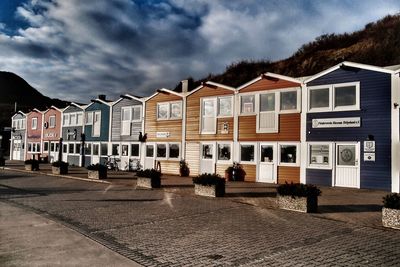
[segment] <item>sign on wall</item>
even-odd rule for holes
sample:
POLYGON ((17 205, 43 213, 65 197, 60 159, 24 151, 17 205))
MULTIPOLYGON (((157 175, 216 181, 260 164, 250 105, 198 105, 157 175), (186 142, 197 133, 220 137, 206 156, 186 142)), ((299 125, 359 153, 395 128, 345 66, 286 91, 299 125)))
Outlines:
POLYGON ((170 133, 168 132, 156 132, 156 137, 159 138, 168 138, 170 135, 170 133))
POLYGON ((359 117, 350 117, 346 118, 334 118, 314 119, 312 121, 312 128, 345 128, 360 127, 361 125, 361 118, 359 117))
POLYGON ((364 161, 375 161, 375 153, 364 153, 364 161))
POLYGON ((375 152, 375 141, 364 141, 364 152, 375 152))

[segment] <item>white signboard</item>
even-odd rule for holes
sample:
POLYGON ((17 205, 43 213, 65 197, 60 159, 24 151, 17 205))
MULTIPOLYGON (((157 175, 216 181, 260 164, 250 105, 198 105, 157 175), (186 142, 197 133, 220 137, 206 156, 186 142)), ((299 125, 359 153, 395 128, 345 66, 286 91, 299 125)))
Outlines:
POLYGON ((317 119, 313 119, 312 122, 312 128, 339 128, 356 127, 360 127, 361 125, 361 118, 359 117, 350 117, 346 118, 335 118, 317 119))
POLYGON ((375 152, 375 141, 364 141, 364 152, 375 152))
POLYGON ((375 161, 375 153, 364 153, 364 161, 375 161))
POLYGON ((168 132, 156 132, 156 137, 159 138, 166 138, 170 136, 170 133, 168 132))

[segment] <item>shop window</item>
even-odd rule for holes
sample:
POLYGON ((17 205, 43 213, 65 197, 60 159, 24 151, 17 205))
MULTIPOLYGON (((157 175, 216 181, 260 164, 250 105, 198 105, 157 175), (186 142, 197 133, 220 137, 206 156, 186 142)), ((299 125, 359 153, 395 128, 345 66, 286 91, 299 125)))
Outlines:
POLYGON ((281 144, 279 145, 280 157, 280 161, 279 159, 280 165, 298 165, 298 145, 296 144, 281 144))
POLYGON ((93 148, 92 146, 93 150, 93 155, 98 156, 99 154, 99 144, 93 144, 93 148))
POLYGON ((255 96, 253 95, 243 95, 240 97, 241 107, 241 114, 249 114, 254 113, 255 109, 254 110, 255 100, 255 96))
POLYGON ((122 145, 121 148, 121 155, 124 156, 128 156, 128 152, 129 146, 127 145, 122 145))
POLYGON ((146 157, 153 157, 154 155, 154 146, 152 145, 146 145, 146 157))
POLYGON ((157 158, 166 158, 166 152, 167 152, 166 148, 166 144, 157 144, 157 153, 156 151, 157 158))
POLYGON ((68 153, 69 152, 70 154, 74 154, 74 144, 72 143, 67 145, 69 145, 68 153))
POLYGON ((131 144, 131 156, 135 157, 139 157, 140 149, 138 148, 140 148, 139 144, 131 144))
POLYGON ((231 160, 231 145, 229 144, 218 144, 218 160, 223 161, 227 161, 231 160))
POLYGON ((241 144, 240 147, 240 161, 243 162, 254 162, 255 160, 255 146, 250 144, 241 144))
POLYGON ((232 106, 232 99, 234 99, 230 96, 228 97, 219 97, 218 100, 218 116, 232 116, 233 111, 232 106))
POLYGON ((169 144, 169 158, 173 158, 175 159, 179 158, 180 154, 180 148, 179 144, 169 144))
POLYGON ((112 144, 112 155, 115 156, 119 155, 119 144, 112 144))
POLYGON ((107 156, 108 154, 108 145, 105 143, 106 144, 102 143, 100 149, 101 147, 101 156, 107 156))
POLYGON ((330 168, 331 164, 331 146, 328 144, 311 143, 308 145, 309 159, 309 167, 314 168, 312 167, 321 168, 330 168))

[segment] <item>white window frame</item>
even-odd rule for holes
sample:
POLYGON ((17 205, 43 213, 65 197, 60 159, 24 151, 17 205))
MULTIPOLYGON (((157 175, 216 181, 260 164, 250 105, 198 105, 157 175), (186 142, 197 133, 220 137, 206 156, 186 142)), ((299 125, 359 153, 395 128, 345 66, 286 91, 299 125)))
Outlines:
POLYGON ((298 142, 279 142, 278 145, 278 166, 291 166, 296 167, 300 166, 301 159, 300 158, 301 154, 300 153, 300 143, 298 142), (281 162, 281 147, 284 146, 296 146, 296 161, 295 163, 291 163, 281 162))
POLYGON ((93 125, 93 120, 94 112, 92 111, 87 111, 89 112, 85 112, 85 125, 93 125), (88 118, 90 114, 91 117, 89 121, 89 118, 88 118))
POLYGON ((131 116, 131 121, 134 122, 141 122, 142 120, 142 106, 140 105, 134 105, 133 107, 132 105, 131 116), (134 113, 136 109, 139 109, 139 119, 137 120, 134 119, 133 113, 134 113))
POLYGON ((49 128, 55 128, 56 126, 56 116, 55 115, 51 115, 50 117, 49 115, 49 128), (54 124, 52 126, 51 120, 52 122, 52 118, 54 120, 54 124))
POLYGON ((244 164, 252 165, 256 165, 257 163, 257 143, 255 142, 239 142, 238 153, 239 159, 239 163, 244 164), (244 145, 252 145, 254 148, 254 161, 243 161, 241 158, 241 146, 244 145))
POLYGON ((77 112, 76 115, 76 126, 81 126, 83 123, 84 116, 83 112, 77 112), (78 117, 81 116, 81 121, 78 120, 78 117))
POLYGON ((330 84, 325 85, 311 86, 307 88, 308 97, 307 98, 308 102, 307 105, 308 109, 308 113, 327 112, 350 111, 355 111, 360 110, 360 82, 350 82, 346 83, 330 84), (349 86, 355 86, 356 92, 356 104, 351 106, 343 106, 335 107, 335 89, 338 87, 347 87, 349 86), (329 89, 329 107, 317 108, 311 108, 311 95, 310 91, 314 90, 318 90, 321 89, 329 89))
POLYGON ((168 158, 168 154, 169 150, 168 143, 162 142, 157 142, 159 143, 155 143, 154 155, 157 160, 167 160, 168 158), (158 145, 165 145, 166 152, 165 153, 165 157, 160 157, 156 154, 158 154, 158 145))
POLYGON ((280 93, 274 90, 275 91, 269 90, 271 91, 268 91, 257 93, 255 98, 257 110, 255 110, 256 118, 256 133, 278 133, 279 131, 279 117, 280 93), (275 100, 274 99, 275 102, 274 111, 261 111, 261 104, 260 106, 261 95, 265 95, 266 94, 274 94, 275 100), (260 114, 263 113, 274 113, 275 119, 275 127, 273 128, 260 128, 260 114))
POLYGON ((181 157, 181 143, 177 142, 171 142, 167 144, 167 154, 166 152, 168 160, 172 160, 179 161, 181 157), (177 158, 171 158, 170 155, 170 145, 178 145, 179 150, 179 154, 177 158))
POLYGON ((229 95, 225 96, 220 96, 216 97, 217 99, 217 109, 216 114, 217 118, 229 118, 233 116, 234 104, 233 97, 232 95, 229 95), (230 114, 226 115, 220 115, 220 100, 223 99, 227 99, 228 97, 231 102, 231 107, 230 114))
POLYGON ((122 107, 121 110, 121 136, 130 136, 131 134, 131 129, 132 115, 132 109, 129 105, 128 107, 122 107), (128 132, 124 132, 123 129, 124 123, 129 123, 129 128, 128 126, 129 131, 128 132), (124 113, 127 111, 129 115, 129 117, 128 119, 124 119, 124 113))
POLYGON ((31 122, 32 122, 31 128, 32 130, 36 130, 38 127, 38 118, 37 117, 33 117, 31 122))
POLYGON ((159 102, 161 103, 157 103, 157 109, 156 111, 157 115, 156 113, 157 120, 161 120, 159 121, 165 120, 169 120, 169 111, 170 107, 169 102, 159 102), (160 106, 167 106, 167 114, 166 118, 160 118, 159 116, 159 112, 160 106))
POLYGON ((175 120, 182 119, 182 101, 171 101, 173 102, 169 102, 168 119, 171 120, 175 120), (175 104, 179 104, 180 112, 180 116, 178 117, 172 117, 172 105, 175 104))
POLYGON ((282 89, 278 91, 278 96, 276 100, 276 101, 280 101, 278 103, 279 109, 278 109, 280 114, 295 113, 299 113, 301 110, 301 89, 297 87, 293 88, 282 89), (282 110, 281 103, 281 94, 287 92, 296 92, 297 94, 296 98, 297 102, 296 105, 297 105, 296 109, 284 110, 282 110))
POLYGON ((246 116, 255 115, 257 114, 258 106, 258 102, 257 98, 258 93, 250 92, 248 93, 243 93, 239 94, 239 105, 238 110, 239 108, 239 113, 238 111, 239 116, 246 116), (242 96, 252 96, 254 97, 254 101, 253 112, 245 112, 247 113, 242 112, 242 96))
POLYGON ((139 142, 132 142, 134 143, 129 143, 128 153, 129 157, 134 158, 140 158, 141 156, 141 143, 139 142), (136 156, 137 155, 132 155, 132 145, 138 145, 139 147, 138 151, 138 155, 136 156))
MULTIPOLYGON (((200 101, 200 118, 199 123, 200 121, 200 126, 199 130, 200 134, 216 134, 217 132, 217 121, 218 103, 217 98, 213 97, 207 97, 205 98, 201 98, 200 101), (204 131, 203 128, 203 106, 204 101, 210 101, 210 100, 214 102, 214 114, 215 116, 213 118, 215 119, 215 130, 213 131, 204 131)), ((208 118, 212 118, 212 117, 208 117, 208 118)))
POLYGON ((99 137, 101 136, 101 132, 102 116, 102 112, 100 111, 95 111, 93 112, 92 129, 92 137, 99 137), (98 134, 95 134, 95 125, 94 118, 96 113, 100 114, 99 115, 99 130, 98 134))
POLYGON ((331 170, 333 165, 332 165, 334 154, 333 147, 333 143, 329 142, 307 142, 307 168, 312 169, 324 169, 331 170), (312 163, 310 162, 311 150, 310 150, 312 145, 328 145, 329 147, 329 156, 328 165, 324 165, 312 163))
POLYGON ((216 161, 217 163, 226 164, 226 163, 229 164, 233 162, 233 142, 217 142, 216 145, 216 161), (219 160, 219 145, 229 145, 230 147, 230 159, 228 160, 219 160))
POLYGON ((70 113, 69 116, 70 114, 69 121, 69 126, 75 126, 77 123, 77 114, 75 113, 70 113), (74 118, 74 120, 71 119, 74 118))

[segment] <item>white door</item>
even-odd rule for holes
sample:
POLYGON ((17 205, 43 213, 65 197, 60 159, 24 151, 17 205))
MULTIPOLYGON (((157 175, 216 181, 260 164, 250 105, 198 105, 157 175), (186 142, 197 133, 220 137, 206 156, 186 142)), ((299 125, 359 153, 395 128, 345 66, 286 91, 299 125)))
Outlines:
POLYGON ((13 160, 21 160, 21 140, 13 140, 13 160))
POLYGON ((100 143, 93 143, 92 146, 92 152, 91 163, 89 164, 96 164, 100 163, 100 143))
POLYGON ((120 169, 123 170, 129 170, 129 144, 127 143, 122 143, 120 147, 120 157, 121 161, 120 162, 120 169))
POLYGON ((356 188, 360 188, 360 172, 359 147, 359 143, 336 143, 336 153, 335 176, 335 186, 356 188))
POLYGON ((154 148, 154 144, 146 144, 145 150, 145 154, 144 169, 150 169, 155 168, 154 164, 155 154, 154 148))
POLYGON ((62 149, 62 161, 67 162, 68 160, 68 143, 64 142, 62 146, 63 146, 62 149))
POLYGON ((93 129, 93 136, 100 136, 101 117, 101 113, 100 111, 96 111, 95 113, 94 111, 93 129))
POLYGON ((57 142, 50 142, 50 162, 58 161, 58 155, 59 147, 59 143, 57 142))
POLYGON ((215 144, 213 143, 202 143, 200 147, 201 151, 200 152, 200 174, 207 173, 214 173, 215 171, 215 144))
POLYGON ((260 143, 259 148, 259 152, 260 154, 258 164, 258 177, 257 182, 272 183, 276 183, 277 181, 277 144, 275 143, 260 143))

